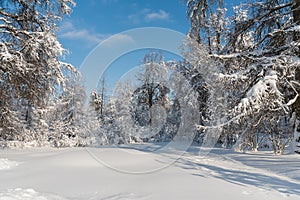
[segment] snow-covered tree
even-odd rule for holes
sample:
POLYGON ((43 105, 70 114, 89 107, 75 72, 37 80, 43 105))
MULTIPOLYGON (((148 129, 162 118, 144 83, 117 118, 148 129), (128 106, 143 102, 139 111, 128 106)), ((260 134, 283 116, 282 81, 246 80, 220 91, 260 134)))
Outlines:
POLYGON ((48 120, 49 128, 49 137, 51 141, 54 145, 58 147, 63 146, 76 146, 81 145, 80 141, 88 136, 84 134, 86 134, 85 128, 87 121, 86 112, 84 107, 86 98, 84 89, 80 82, 80 77, 69 77, 70 81, 66 82, 66 86, 49 106, 48 120))
POLYGON ((132 100, 133 98, 133 89, 134 91, 132 84, 129 80, 125 80, 117 83, 112 99, 114 112, 114 133, 115 131, 114 139, 114 143, 116 144, 129 143, 133 143, 139 141, 140 141, 140 137, 139 132, 135 130, 134 121, 132 117, 132 113, 135 108, 133 108, 132 100))
MULTIPOLYGON (((234 14, 230 20, 222 19, 216 24, 224 25, 226 33, 217 49, 213 49, 212 40, 212 36, 220 33, 218 29, 212 28, 217 15, 220 9, 213 9, 207 1, 197 0, 199 1, 188 1, 188 13, 192 23, 191 34, 196 41, 208 46, 210 55, 221 67, 217 80, 223 83, 225 87, 228 109, 226 113, 228 120, 234 123, 227 123, 222 127, 227 131, 223 133, 248 138, 252 138, 253 133, 256 136, 262 133, 268 133, 268 130, 273 129, 272 134, 277 134, 275 138, 282 138, 279 144, 283 145, 280 148, 285 146, 283 140, 287 139, 289 142, 291 135, 291 127, 294 122, 291 114, 294 110, 292 106, 297 101, 299 90, 299 81, 297 78, 296 73, 299 69, 299 2, 292 0, 267 0, 250 3, 245 3, 234 8, 234 14), (204 20, 209 21, 207 29, 211 31, 202 31, 201 28, 205 28, 204 20), (270 120, 275 122, 265 126, 270 128, 267 130, 262 130, 263 124, 267 124, 270 120), (280 129, 289 130, 283 139, 280 129), (205 38, 206 36, 210 40, 200 40, 197 38, 205 38), (233 125, 238 122, 239 126, 233 125), (196 21, 199 25, 194 25, 196 21), (197 34, 193 33, 198 30, 197 34), (198 37, 194 38, 198 33, 198 37)), ((197 59, 196 57, 188 60, 191 65, 191 60, 197 59)), ((253 149, 257 145, 252 145, 253 149)), ((275 141, 274 138, 270 141, 275 141)))
POLYGON ((187 10, 187 14, 190 20, 191 27, 189 33, 189 37, 195 40, 199 43, 206 43, 208 47, 210 52, 212 52, 212 43, 214 42, 218 49, 221 44, 221 40, 222 33, 225 27, 221 18, 224 17, 223 1, 224 0, 186 0, 187 10), (213 34, 216 40, 212 41, 213 39, 213 34), (218 10, 217 14, 213 11, 218 10), (212 28, 214 32, 212 34, 212 28))
POLYGON ((92 109, 92 112, 95 112, 96 115, 99 120, 104 118, 105 106, 105 99, 107 95, 106 94, 106 79, 104 75, 100 78, 99 87, 98 91, 93 91, 90 96, 89 108, 92 109))
POLYGON ((140 137, 145 141, 171 141, 178 131, 181 119, 181 115, 180 104, 174 91, 166 85, 166 81, 170 83, 173 80, 168 80, 169 76, 172 77, 178 67, 172 69, 172 67, 177 65, 171 61, 169 62, 164 61, 161 52, 151 52, 145 55, 142 66, 144 70, 138 77, 140 85, 133 93, 132 105, 133 109, 132 114, 135 121, 135 125, 140 127, 140 129, 145 129, 140 137))
MULTIPOLYGON (((153 51, 145 55, 144 60, 143 58, 143 63, 145 70, 145 72, 141 74, 139 78, 143 88, 144 86, 143 95, 143 103, 147 106, 149 111, 153 105, 156 97, 157 97, 157 91, 159 88, 160 84, 166 75, 166 71, 162 71, 158 66, 162 64, 163 62, 163 57, 161 53, 158 53, 153 51)), ((148 122, 151 123, 152 118, 150 113, 148 122)))
POLYGON ((103 101, 100 94, 99 95, 97 91, 92 91, 92 92, 90 96, 89 108, 91 112, 94 112, 94 115, 97 116, 98 119, 100 119, 102 115, 103 107, 103 101))
POLYGON ((232 56, 227 64, 232 65, 232 59, 236 64, 240 75, 244 75, 244 81, 239 82, 247 87, 244 94, 241 96, 238 104, 235 108, 235 112, 247 116, 250 114, 261 115, 260 113, 269 113, 263 118, 259 118, 259 121, 254 124, 264 123, 272 121, 277 122, 269 124, 269 130, 273 130, 272 144, 275 143, 275 134, 277 139, 282 140, 276 142, 280 147, 273 148, 277 145, 272 145, 274 152, 282 153, 281 149, 285 147, 283 140, 289 140, 292 135, 291 127, 293 122, 292 115, 293 110, 291 105, 294 104, 298 97, 298 93, 296 89, 299 83, 296 79, 296 72, 299 67, 299 59, 297 51, 299 47, 299 41, 295 41, 295 35, 299 34, 298 26, 293 17, 294 1, 269 1, 267 0, 263 3, 259 3, 249 4, 245 6, 242 20, 235 22, 229 41, 225 49, 228 55, 232 56), (288 134, 283 137, 280 129, 284 129, 288 130, 288 134), (247 16, 247 9, 252 14, 247 16), (282 117, 284 120, 287 124, 282 124, 282 117), (251 41, 251 43, 245 43, 245 41, 251 41))
MULTIPOLYGON (((294 3, 292 8, 293 10, 293 20, 295 24, 297 24, 298 28, 300 25, 300 2, 296 0, 294 0, 294 3)), ((296 113, 297 117, 295 128, 295 133, 300 133, 300 127, 298 124, 298 123, 300 120, 300 98, 297 98, 297 99, 294 105, 294 109, 296 113)), ((294 141, 298 144, 294 146, 298 149, 296 149, 295 152, 300 153, 300 134, 295 134, 294 137, 294 141)), ((293 38, 294 42, 300 41, 299 40, 300 36, 299 32, 295 32, 293 38)), ((296 79, 299 83, 300 81, 300 68, 298 67, 296 71, 296 79)), ((300 93, 300 86, 299 84, 296 88, 298 93, 300 93)), ((300 55, 299 50, 298 48, 297 54, 298 58, 300 55)))
POLYGON ((0 106, 0 116, 1 120, 0 127, 0 138, 5 140, 10 139, 12 140, 17 139, 18 134, 22 133, 23 124, 27 124, 27 128, 31 126, 32 115, 40 113, 36 111, 46 109, 48 103, 53 97, 55 90, 60 89, 65 86, 66 78, 65 73, 73 73, 77 70, 69 64, 62 62, 60 59, 66 52, 58 41, 55 32, 57 29, 57 24, 62 18, 64 14, 70 14, 71 8, 75 3, 71 0, 52 0, 48 1, 30 0, 7 0, 1 1, 0 14, 0 89, 1 93, 0 106))

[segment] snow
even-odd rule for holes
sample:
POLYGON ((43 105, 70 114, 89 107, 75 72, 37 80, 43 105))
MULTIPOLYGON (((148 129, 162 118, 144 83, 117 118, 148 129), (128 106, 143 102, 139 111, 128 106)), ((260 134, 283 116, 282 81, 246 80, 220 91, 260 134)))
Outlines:
POLYGON ((239 112, 244 113, 253 112, 253 110, 260 110, 262 104, 265 104, 266 99, 268 99, 270 95, 275 94, 275 98, 271 104, 270 102, 271 105, 278 104, 279 106, 283 106, 284 105, 283 100, 283 96, 279 90, 277 86, 278 81, 278 77, 276 71, 272 70, 270 70, 266 76, 265 76, 250 88, 250 89, 247 93, 245 98, 241 99, 241 102, 236 106, 236 110, 239 112))
POLYGON ((18 165, 18 163, 14 161, 10 161, 10 160, 4 158, 0 158, 0 170, 6 170, 12 168, 10 167, 14 167, 18 165))
POLYGON ((2 193, 0 193, 0 200, 63 200, 65 199, 54 195, 46 194, 41 194, 32 189, 27 189, 17 188, 15 189, 10 189, 2 193))
POLYGON ((110 199, 213 199, 231 200, 237 199, 296 200, 300 200, 300 156, 295 154, 275 156, 270 152, 258 152, 236 153, 231 150, 215 149, 208 155, 199 154, 199 146, 192 146, 179 160, 176 150, 172 153, 158 153, 165 145, 144 144, 115 147, 91 148, 87 149, 79 148, 55 149, 51 148, 13 149, 0 150, 0 156, 22 164, 5 170, 0 170, 0 200, 19 199, 45 200, 62 199, 83 199, 87 200, 110 199), (160 169, 150 172, 158 166, 165 166, 160 169), (143 173, 143 169, 148 169, 148 173, 143 173), (141 173, 133 173, 139 170, 141 173))

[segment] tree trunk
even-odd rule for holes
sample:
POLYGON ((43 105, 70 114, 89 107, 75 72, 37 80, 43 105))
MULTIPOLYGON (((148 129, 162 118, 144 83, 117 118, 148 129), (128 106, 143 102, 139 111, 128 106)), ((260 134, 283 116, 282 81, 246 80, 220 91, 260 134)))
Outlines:
MULTIPOLYGON (((300 25, 300 1, 298 0, 294 0, 294 4, 292 8, 293 12, 293 16, 294 22, 295 23, 298 25, 300 25)), ((299 134, 295 134, 300 132, 300 126, 297 124, 295 128, 294 137, 295 147, 295 152, 300 153, 300 138, 299 134)), ((300 98, 299 96, 294 104, 294 109, 296 113, 297 120, 295 121, 299 122, 300 120, 300 98)), ((300 34, 296 32, 295 31, 293 39, 296 43, 297 42, 300 40, 300 34)), ((300 82, 300 68, 297 68, 296 73, 296 81, 300 82)), ((299 88, 298 86, 297 91, 300 95, 300 87, 299 88)), ((298 51, 297 54, 298 57, 300 57, 300 51, 298 51)))
POLYGON ((294 1, 294 5, 292 6, 293 14, 294 23, 298 24, 299 26, 300 22, 300 7, 299 9, 300 5, 300 1, 298 0, 292 0, 294 1))
POLYGON ((299 128, 299 120, 296 120, 294 130, 294 135, 292 143, 292 149, 295 153, 299 153, 300 155, 300 132, 296 130, 299 128))

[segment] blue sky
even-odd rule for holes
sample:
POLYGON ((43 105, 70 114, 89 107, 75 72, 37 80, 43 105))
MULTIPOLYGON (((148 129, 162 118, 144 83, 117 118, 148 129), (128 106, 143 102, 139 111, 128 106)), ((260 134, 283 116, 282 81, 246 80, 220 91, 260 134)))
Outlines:
MULTIPOLYGON (((65 61, 74 65, 75 67, 80 68, 84 60, 97 45, 114 35, 127 30, 145 27, 159 27, 177 31, 185 35, 189 29, 189 22, 186 16, 186 6, 184 2, 180 0, 75 0, 76 6, 70 16, 65 17, 59 27, 58 36, 60 41, 67 50, 71 53, 65 57, 65 61)), ((145 50, 135 51, 122 56, 117 60, 112 63, 111 70, 107 74, 109 81, 112 85, 131 68, 140 64, 143 56, 150 49, 143 49, 145 50)), ((115 38, 118 43, 127 42, 129 46, 133 39, 123 34, 115 38)), ((236 0, 228 1, 227 2, 229 8, 241 1, 236 0)), ((99 59, 92 64, 100 66, 103 59, 99 54, 99 59)), ((178 58, 172 54, 164 53, 167 59, 178 58)), ((91 76, 99 71, 99 67, 94 67, 91 72, 91 76)), ((88 91, 93 87, 97 87, 90 85, 88 91)), ((106 50, 113 52, 113 49, 106 50)), ((84 77, 88 79, 91 77, 84 77)), ((92 81, 97 82, 97 80, 92 81)))
POLYGON ((186 11, 185 4, 179 0, 96 0, 77 0, 76 3, 77 4, 70 16, 64 18, 59 31, 59 38, 65 48, 69 50, 71 54, 67 56, 66 60, 76 66, 80 66, 84 59, 93 48, 100 42, 112 35, 130 29, 142 27, 160 27, 172 29, 184 33, 188 32, 189 26, 186 16, 186 11))

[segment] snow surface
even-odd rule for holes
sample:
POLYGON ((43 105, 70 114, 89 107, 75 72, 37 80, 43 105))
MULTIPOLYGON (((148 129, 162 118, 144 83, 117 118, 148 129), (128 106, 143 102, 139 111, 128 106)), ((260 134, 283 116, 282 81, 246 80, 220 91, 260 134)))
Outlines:
POLYGON ((173 154, 161 154, 156 151, 163 146, 157 145, 130 145, 130 146, 95 148, 88 149, 78 148, 53 149, 49 148, 21 149, 23 150, 11 149, 0 150, 0 157, 15 161, 20 165, 4 170, 0 170, 0 200, 20 199, 45 200, 63 200, 73 199, 78 200, 83 199, 87 200, 110 199, 212 199, 232 200, 237 199, 242 200, 246 199, 283 200, 300 200, 300 156, 295 154, 278 156, 274 156, 271 152, 245 153, 236 153, 230 150, 215 149, 208 155, 199 155, 199 147, 193 146, 179 160, 175 149, 173 154))
POLYGON ((7 200, 63 200, 65 199, 54 195, 44 194, 44 195, 37 192, 32 189, 25 189, 17 188, 15 189, 10 189, 5 192, 1 193, 0 194, 0 199, 7 200))
MULTIPOLYGON (((17 162, 8 160, 9 159, 0 158, 0 170, 4 170, 9 169, 12 167, 14 167, 18 165, 18 164, 17 162)), ((1 157, 1 153, 0 155, 1 157)))

